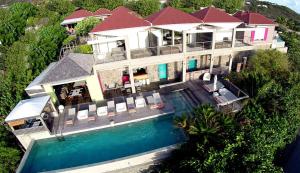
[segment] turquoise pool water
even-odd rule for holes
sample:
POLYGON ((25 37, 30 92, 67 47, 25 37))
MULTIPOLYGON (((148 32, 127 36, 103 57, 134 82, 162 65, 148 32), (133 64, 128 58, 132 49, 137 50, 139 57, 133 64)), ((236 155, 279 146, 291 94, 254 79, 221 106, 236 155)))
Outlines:
MULTIPOLYGON (((174 126, 173 121, 174 114, 153 119, 115 127, 111 128, 72 135, 65 137, 65 141, 59 141, 55 139, 39 140, 35 142, 32 148, 21 172, 24 173, 31 173, 61 169, 97 163, 124 157, 149 151, 164 147, 178 143, 183 142, 185 139, 183 132, 174 126)), ((177 113, 188 109, 188 105, 179 94, 171 94, 169 99, 173 102, 177 113)))

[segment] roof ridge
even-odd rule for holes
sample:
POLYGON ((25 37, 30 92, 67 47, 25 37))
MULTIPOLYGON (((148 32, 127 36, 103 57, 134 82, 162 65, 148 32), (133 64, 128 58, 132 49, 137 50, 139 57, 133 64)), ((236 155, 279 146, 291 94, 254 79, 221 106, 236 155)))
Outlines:
MULTIPOLYGON (((205 21, 205 20, 210 12, 211 12, 211 7, 207 7, 207 12, 203 19, 201 20, 205 21)), ((204 8, 203 10, 205 10, 204 8)))

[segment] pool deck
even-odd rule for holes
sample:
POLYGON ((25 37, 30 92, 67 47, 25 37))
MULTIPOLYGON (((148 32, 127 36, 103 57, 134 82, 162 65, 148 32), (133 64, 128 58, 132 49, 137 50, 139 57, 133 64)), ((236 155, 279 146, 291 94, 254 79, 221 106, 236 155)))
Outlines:
POLYGON ((97 116, 95 121, 81 120, 76 120, 74 124, 75 125, 65 125, 63 121, 60 124, 62 128, 61 131, 61 135, 63 136, 78 133, 107 128, 116 126, 140 121, 157 117, 173 113, 175 112, 174 106, 166 102, 165 103, 165 107, 162 109, 151 109, 148 107, 140 108, 136 109, 136 112, 134 113, 125 112, 119 113, 114 116, 108 117, 110 116, 97 116))

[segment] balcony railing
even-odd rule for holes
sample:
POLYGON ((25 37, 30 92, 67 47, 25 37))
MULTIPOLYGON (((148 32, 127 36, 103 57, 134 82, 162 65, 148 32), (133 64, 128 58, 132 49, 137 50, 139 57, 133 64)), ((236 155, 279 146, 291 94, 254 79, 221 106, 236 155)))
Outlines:
POLYGON ((187 45, 187 52, 200 51, 212 49, 212 41, 208 41, 204 42, 196 42, 188 44, 187 45))
POLYGON ((220 41, 215 43, 215 49, 216 49, 231 48, 232 46, 232 40, 227 40, 229 41, 220 41))
POLYGON ((251 42, 251 39, 249 37, 246 37, 242 38, 237 38, 235 41, 235 45, 233 46, 238 47, 252 46, 250 42, 251 42))
POLYGON ((126 56, 126 51, 122 48, 113 48, 111 52, 105 53, 100 53, 94 52, 95 60, 96 64, 100 64, 113 62, 118 61, 126 60, 127 59, 126 56))
POLYGON ((178 44, 174 45, 160 46, 137 49, 134 49, 130 51, 131 53, 131 58, 134 59, 146 57, 155 56, 163 55, 174 54, 181 53, 182 51, 182 44, 178 44))

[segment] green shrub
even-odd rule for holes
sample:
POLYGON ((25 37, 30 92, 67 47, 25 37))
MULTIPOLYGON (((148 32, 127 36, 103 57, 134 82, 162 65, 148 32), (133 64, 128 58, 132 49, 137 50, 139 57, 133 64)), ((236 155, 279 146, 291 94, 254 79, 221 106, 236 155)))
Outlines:
POLYGON ((91 54, 93 53, 92 47, 93 46, 89 45, 85 44, 87 45, 81 45, 75 48, 74 52, 76 53, 91 54))
POLYGON ((68 36, 63 42, 63 45, 67 45, 73 41, 77 40, 76 39, 76 36, 72 35, 68 36))

